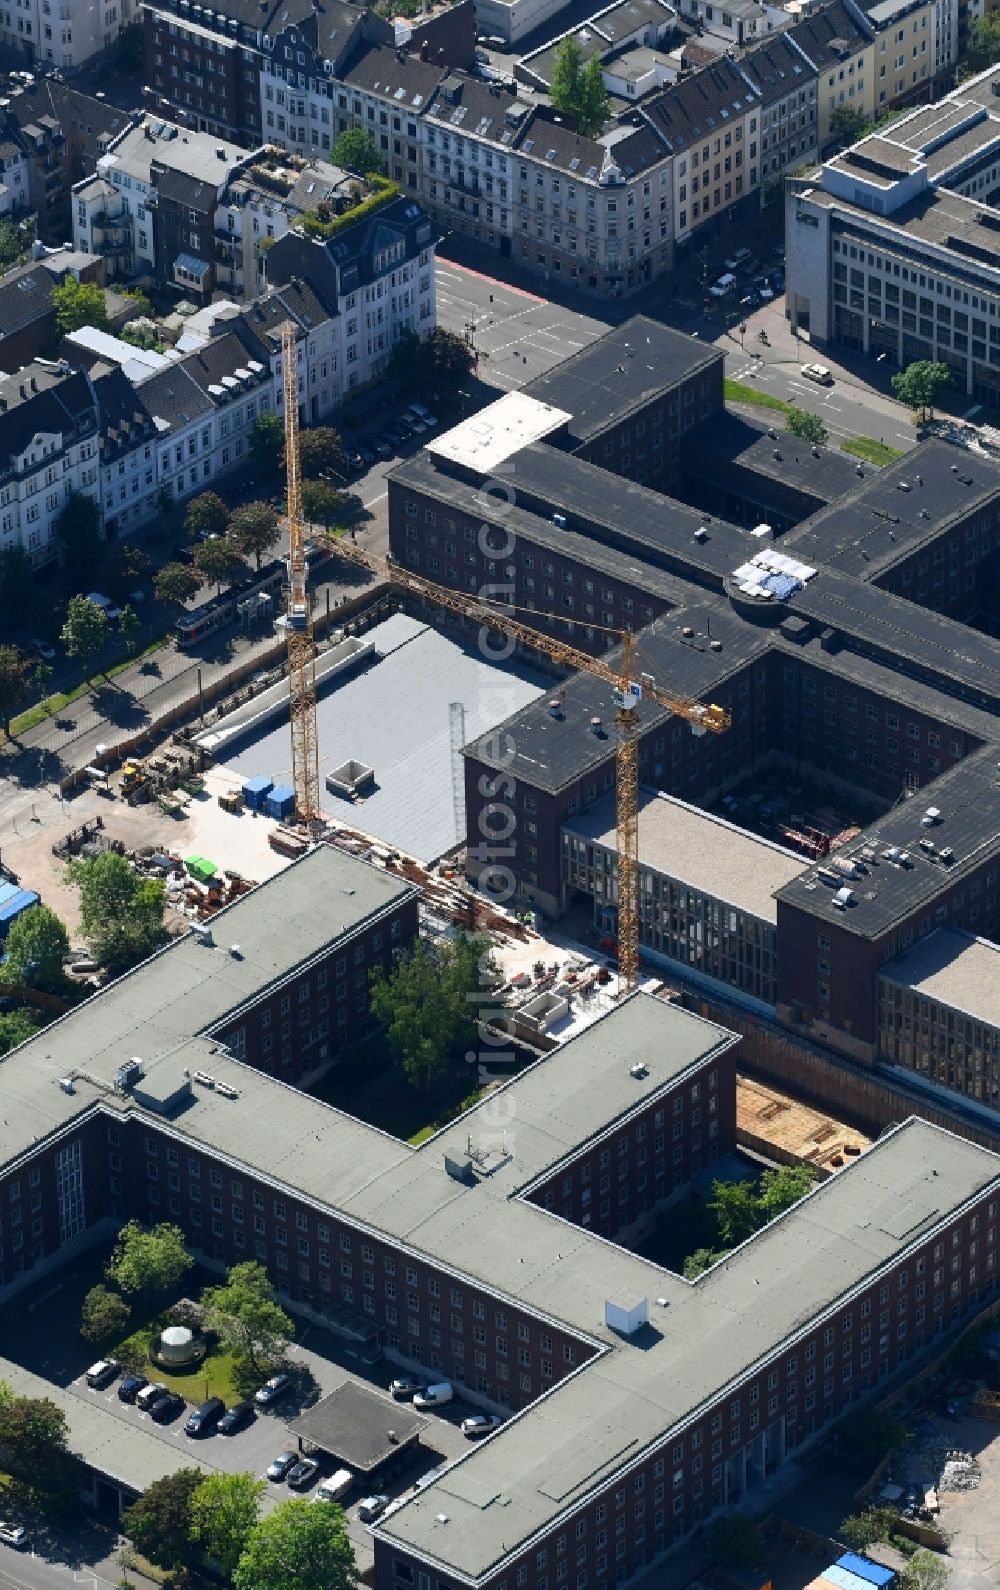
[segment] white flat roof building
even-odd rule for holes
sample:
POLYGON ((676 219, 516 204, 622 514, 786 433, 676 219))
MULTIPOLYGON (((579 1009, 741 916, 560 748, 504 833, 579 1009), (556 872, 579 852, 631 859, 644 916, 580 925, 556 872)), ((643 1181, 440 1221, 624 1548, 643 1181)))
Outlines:
POLYGON ((552 434, 573 417, 569 413, 520 392, 511 392, 428 443, 427 450, 436 456, 484 473, 497 469, 508 459, 528 445, 552 434))

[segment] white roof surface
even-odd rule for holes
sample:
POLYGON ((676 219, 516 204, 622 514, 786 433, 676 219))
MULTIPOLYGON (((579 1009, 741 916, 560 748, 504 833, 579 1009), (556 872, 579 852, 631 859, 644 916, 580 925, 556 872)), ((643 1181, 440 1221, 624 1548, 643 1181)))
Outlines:
POLYGON ((515 453, 555 431, 572 417, 569 413, 520 392, 510 392, 427 444, 427 450, 435 455, 485 472, 494 470, 515 453))

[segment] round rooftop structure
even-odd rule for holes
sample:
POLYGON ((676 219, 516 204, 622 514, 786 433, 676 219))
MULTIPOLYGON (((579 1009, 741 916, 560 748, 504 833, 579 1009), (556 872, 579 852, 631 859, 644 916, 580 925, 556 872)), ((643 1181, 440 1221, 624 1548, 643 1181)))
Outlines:
POLYGON ((200 1355, 200 1345, 196 1340, 194 1333, 188 1326, 174 1325, 163 1330, 160 1336, 158 1346, 158 1355, 162 1363, 184 1365, 190 1363, 200 1355))

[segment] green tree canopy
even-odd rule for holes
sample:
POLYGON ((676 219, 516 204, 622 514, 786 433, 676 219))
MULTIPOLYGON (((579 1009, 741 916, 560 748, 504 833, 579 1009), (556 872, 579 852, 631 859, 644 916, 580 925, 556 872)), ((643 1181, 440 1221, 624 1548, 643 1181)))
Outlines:
POLYGON ((61 1409, 49 1399, 15 1396, 0 1398, 0 1466, 15 1477, 49 1488, 55 1488, 64 1472, 68 1455, 66 1418, 61 1409))
POLYGON ((932 1550, 921 1548, 910 1557, 900 1572, 898 1582, 901 1590, 946 1590, 951 1578, 951 1569, 947 1560, 932 1550))
POLYGON ((302 485, 302 502, 304 515, 309 522, 321 523, 328 528, 333 521, 344 516, 347 504, 347 498, 345 494, 324 480, 305 480, 302 485))
POLYGON ((255 1261, 245 1261, 231 1267, 224 1285, 207 1290, 203 1299, 208 1324, 238 1357, 246 1361, 255 1369, 270 1368, 281 1356, 294 1331, 293 1323, 277 1302, 275 1290, 263 1266, 255 1261))
POLYGON ((7 271, 21 260, 27 249, 30 234, 22 233, 18 223, 9 216, 0 218, 0 271, 7 271))
POLYGON ((194 597, 203 586, 204 580, 199 571, 192 566, 179 562, 170 562, 155 575, 154 588, 157 598, 162 601, 183 605, 194 597))
POLYGON ((477 1031, 477 1004, 469 995, 483 990, 483 977, 492 971, 488 948, 484 940, 461 938, 436 944, 421 940, 399 958, 388 976, 379 967, 372 979, 371 1007, 376 1019, 385 1025, 390 1046, 399 1059, 411 1085, 427 1089, 445 1074, 452 1060, 474 1045, 477 1031))
POLYGON ((329 471, 339 475, 344 475, 346 463, 342 441, 339 432, 330 427, 313 427, 301 431, 299 441, 300 467, 303 478, 316 478, 321 472, 329 471))
POLYGON ((970 30, 969 40, 962 66, 961 76, 972 75, 986 70, 1000 59, 1000 18, 994 13, 980 17, 974 21, 970 30))
POLYGON ((185 514, 184 526, 187 534, 191 539, 200 534, 224 536, 228 530, 230 517, 229 510, 220 496, 215 491, 206 491, 191 499, 185 514))
POLYGON ((180 1470, 153 1482, 124 1514, 123 1527, 137 1549, 156 1566, 171 1570, 194 1563, 197 1553, 191 1537, 192 1506, 193 1498, 203 1481, 204 1476, 197 1468, 180 1470))
POLYGON ((63 281, 52 289, 51 299, 56 315, 56 332, 60 338, 87 326, 107 331, 108 323, 104 291, 98 284, 90 282, 78 282, 68 273, 63 281))
POLYGON ((330 157, 331 163, 357 175, 366 176, 372 173, 384 175, 386 170, 385 161, 372 135, 361 128, 352 128, 341 133, 334 144, 330 157))
POLYGON ((592 137, 601 131, 608 114, 608 96, 603 79, 600 57, 595 54, 585 65, 581 47, 576 37, 570 33, 557 48, 550 89, 550 98, 555 108, 564 114, 572 116, 582 137, 592 137))
POLYGON ((65 925, 49 907, 39 903, 24 911, 10 927, 5 945, 7 959, 3 971, 5 980, 55 993, 64 992, 67 981, 62 965, 70 947, 65 925))
POLYGON ((758 1204, 761 1224, 766 1224, 791 1207, 812 1190, 816 1182, 815 1170, 807 1165, 800 1164, 765 1170, 761 1177, 758 1204))
POLYGON ((583 137, 595 137, 602 132, 609 113, 609 96, 603 80, 602 62, 598 55, 594 55, 583 69, 580 80, 579 99, 576 111, 577 127, 583 137))
POLYGON ((124 601, 133 587, 148 576, 150 569, 150 558, 142 547, 131 541, 123 541, 115 545, 107 564, 106 576, 109 593, 117 600, 124 601))
POLYGON ((686 1257, 683 1264, 683 1276, 689 1280, 694 1280, 712 1266, 720 1258, 725 1256, 723 1252, 718 1252, 708 1247, 703 1247, 695 1250, 686 1257))
POLYGON ((304 1590, 354 1590, 359 1581, 353 1548, 348 1537, 343 1510, 333 1503, 316 1503, 296 1498, 280 1504, 258 1522, 248 1537, 233 1578, 235 1590, 304 1590))
POLYGON ((752 1236, 760 1224, 758 1198, 753 1182, 744 1180, 731 1182, 713 1181, 712 1194, 708 1207, 715 1220, 719 1236, 727 1248, 735 1246, 752 1236))
POLYGON ((97 960, 113 975, 118 975, 147 958, 165 942, 167 936, 163 923, 166 896, 163 882, 142 877, 124 857, 111 850, 94 857, 71 861, 67 869, 69 880, 79 887, 82 931, 97 960))
POLYGON ((246 566, 238 548, 228 536, 220 537, 202 542, 195 548, 194 557, 195 566, 208 582, 215 584, 218 592, 227 581, 231 583, 246 566))
POLYGON ((815 445, 824 444, 828 439, 828 431, 818 415, 797 409, 793 410, 787 414, 785 422, 786 430, 792 435, 815 445))
POLYGON ((718 1567, 731 1569, 753 1568, 761 1562, 764 1552, 764 1543, 759 1528, 748 1518, 738 1512, 718 1519, 708 1526, 706 1533, 706 1543, 712 1560, 718 1567))
POLYGON ((82 1336, 97 1347, 102 1347, 115 1341, 125 1334, 131 1317, 131 1308, 123 1298, 103 1285, 99 1284, 89 1290, 82 1303, 80 1330, 82 1336))
POLYGON ((245 1545, 257 1524, 259 1502, 266 1488, 265 1481, 256 1479, 251 1473, 217 1473, 206 1477, 191 1498, 190 1511, 192 1539, 198 1542, 209 1558, 219 1562, 227 1578, 233 1578, 245 1545))
POLYGON ((5 611, 12 615, 20 615, 33 589, 34 573, 30 555, 23 547, 15 545, 0 552, 0 601, 5 611))
POLYGON ((118 622, 118 628, 130 656, 134 654, 135 647, 138 635, 141 629, 141 621, 132 605, 128 602, 122 610, 118 622))
POLYGON ((60 544, 62 560, 72 583, 78 587, 92 583, 104 551, 99 503, 85 494, 73 491, 53 525, 60 544))
POLYGON ((853 106, 845 105, 834 106, 830 116, 830 138, 840 150, 857 142, 869 128, 870 124, 863 111, 853 106))
POLYGON ((29 664, 16 647, 9 645, 0 645, 0 724, 5 735, 9 735, 11 721, 30 698, 29 664))
POLYGON ((869 1508, 844 1520, 838 1532, 838 1538, 848 1549, 863 1551, 871 1544, 889 1542, 898 1521, 898 1515, 891 1506, 869 1508))
POLYGON ((14 1010, 0 1014, 0 1056, 5 1055, 39 1031, 39 1024, 35 1015, 28 1008, 19 1008, 14 1010))
POLYGON ((74 595, 69 601, 66 620, 61 631, 61 638, 68 654, 80 660, 89 679, 95 661, 107 643, 110 627, 108 618, 103 609, 87 597, 74 595))
POLYGON ((152 318, 153 308, 151 300, 147 294, 140 288, 125 288, 122 295, 134 305, 134 312, 137 317, 146 318, 152 318))
POLYGON ((125 1294, 138 1293, 146 1303, 155 1294, 166 1292, 176 1286, 194 1262, 185 1250, 183 1234, 179 1228, 167 1223, 160 1223, 147 1230, 134 1220, 127 1223, 119 1233, 115 1248, 105 1272, 125 1294))
POLYGON ((280 538, 280 528, 277 512, 269 501, 253 501, 236 508, 231 517, 229 534, 239 553, 248 558, 254 557, 256 570, 260 569, 263 555, 277 544, 280 538))
POLYGON ((916 413, 919 419, 925 421, 933 418, 933 408, 942 394, 952 383, 951 372, 946 364, 929 360, 923 360, 912 363, 893 377, 891 384, 896 395, 916 413))
POLYGON ((284 432, 282 422, 276 414, 269 412, 258 414, 255 420, 252 432, 252 447, 255 454, 270 467, 276 467, 284 445, 284 432))

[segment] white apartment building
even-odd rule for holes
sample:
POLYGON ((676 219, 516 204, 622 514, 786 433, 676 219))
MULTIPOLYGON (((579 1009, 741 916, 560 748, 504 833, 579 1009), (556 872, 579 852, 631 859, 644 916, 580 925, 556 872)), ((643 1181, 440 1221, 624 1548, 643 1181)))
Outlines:
POLYGON ((22 150, 12 141, 0 139, 0 216, 12 215, 17 211, 28 207, 29 177, 27 160, 22 150))
POLYGON ((36 567, 55 558, 58 548, 54 524, 73 491, 99 499, 99 414, 95 392, 88 376, 71 370, 68 364, 37 360, 16 373, 0 376, 0 553, 15 546, 27 551, 36 567))
POLYGON ((69 74, 114 48, 122 28, 137 20, 139 13, 138 0, 4 0, 0 5, 0 47, 11 51, 28 64, 51 65, 69 74))

